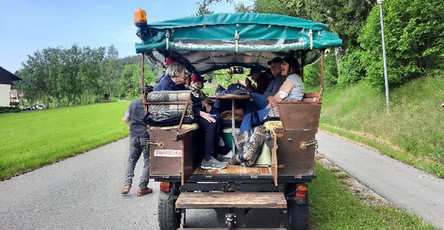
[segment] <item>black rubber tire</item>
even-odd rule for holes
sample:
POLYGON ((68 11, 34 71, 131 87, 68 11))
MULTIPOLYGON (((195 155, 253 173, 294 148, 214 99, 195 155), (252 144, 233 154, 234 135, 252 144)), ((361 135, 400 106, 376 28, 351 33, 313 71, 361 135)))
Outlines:
POLYGON ((288 206, 289 230, 307 230, 309 227, 309 213, 308 198, 308 194, 306 197, 306 204, 304 205, 300 205, 293 201, 294 202, 288 202, 288 206))
POLYGON ((159 194, 158 205, 158 221, 160 230, 175 230, 179 228, 180 227, 181 217, 181 213, 176 213, 175 210, 175 204, 176 200, 167 193, 160 192, 159 194))

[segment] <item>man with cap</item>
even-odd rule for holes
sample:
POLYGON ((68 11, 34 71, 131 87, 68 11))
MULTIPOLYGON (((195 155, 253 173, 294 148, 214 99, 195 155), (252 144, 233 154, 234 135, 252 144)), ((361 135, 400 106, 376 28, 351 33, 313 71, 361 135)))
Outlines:
POLYGON ((250 76, 252 79, 252 80, 256 82, 256 86, 253 86, 248 80, 247 87, 249 88, 254 92, 261 94, 263 94, 265 91, 270 81, 270 77, 266 73, 262 73, 262 71, 257 67, 252 67, 249 74, 246 76, 250 76))
MULTIPOLYGON (((171 57, 168 57, 165 62, 166 67, 167 69, 169 65, 177 62, 171 57)), ((157 82, 158 84, 165 75, 165 71, 162 71, 161 73, 156 80, 156 84, 157 82)))
POLYGON ((263 94, 267 99, 270 96, 274 96, 279 90, 284 81, 284 79, 281 74, 282 70, 281 65, 283 61, 283 59, 279 57, 275 57, 270 61, 266 64, 270 65, 270 69, 271 73, 273 76, 268 86, 263 94))

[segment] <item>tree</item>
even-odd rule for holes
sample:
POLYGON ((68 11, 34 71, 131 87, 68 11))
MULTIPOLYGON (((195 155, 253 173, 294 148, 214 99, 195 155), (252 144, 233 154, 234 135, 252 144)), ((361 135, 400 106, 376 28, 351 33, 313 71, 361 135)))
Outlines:
POLYGON ((118 58, 118 51, 112 44, 107 50, 106 56, 104 62, 101 63, 101 75, 99 79, 100 89, 101 89, 100 94, 109 94, 110 98, 113 96, 118 94, 119 90, 119 79, 122 71, 122 67, 119 63, 118 58))
POLYGON ((313 0, 309 1, 301 0, 257 0, 255 3, 255 12, 262 13, 267 13, 280 14, 303 18, 319 22, 326 23, 330 26, 330 30, 338 33, 343 41, 343 47, 335 48, 335 55, 337 68, 339 70, 340 60, 348 47, 357 47, 359 43, 357 39, 362 28, 365 24, 368 15, 376 1, 374 0, 313 0))
MULTIPOLYGON (((384 1, 384 21, 387 55, 388 75, 390 86, 396 86, 412 78, 423 76, 425 74, 433 74, 442 70, 444 66, 444 17, 442 13, 444 10, 444 5, 442 0, 432 0, 428 1, 414 0, 404 0, 390 1, 384 1)), ((383 72, 382 53, 380 30, 379 7, 375 7, 368 18, 367 22, 359 39, 361 47, 365 50, 361 60, 365 67, 367 74, 366 78, 374 87, 383 88, 384 84, 383 72)))

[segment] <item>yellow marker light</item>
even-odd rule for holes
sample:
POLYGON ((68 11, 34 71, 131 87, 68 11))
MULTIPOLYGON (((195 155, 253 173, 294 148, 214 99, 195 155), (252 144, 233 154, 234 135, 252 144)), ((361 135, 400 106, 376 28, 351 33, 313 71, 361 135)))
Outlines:
POLYGON ((137 9, 135 12, 135 22, 136 26, 138 24, 147 24, 147 19, 145 10, 141 9, 137 9))

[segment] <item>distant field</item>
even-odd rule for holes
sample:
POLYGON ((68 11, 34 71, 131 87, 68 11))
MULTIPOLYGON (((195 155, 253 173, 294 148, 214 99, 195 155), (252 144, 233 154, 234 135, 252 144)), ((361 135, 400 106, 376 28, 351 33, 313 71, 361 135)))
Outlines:
POLYGON ((128 128, 126 124, 121 121, 129 102, 116 102, 114 103, 98 104, 74 107, 8 114, 0 114, 0 178, 1 180, 11 177, 17 173, 29 171, 50 163, 57 161, 122 138, 128 135, 128 128))
POLYGON ((391 108, 389 112, 386 111, 384 92, 379 92, 362 83, 346 89, 327 90, 324 94, 320 128, 348 137, 354 140, 362 142, 373 147, 390 156, 438 176, 444 179, 444 109, 440 106, 444 101, 444 75, 433 77, 426 77, 414 80, 396 89, 390 91, 391 101, 391 108))

